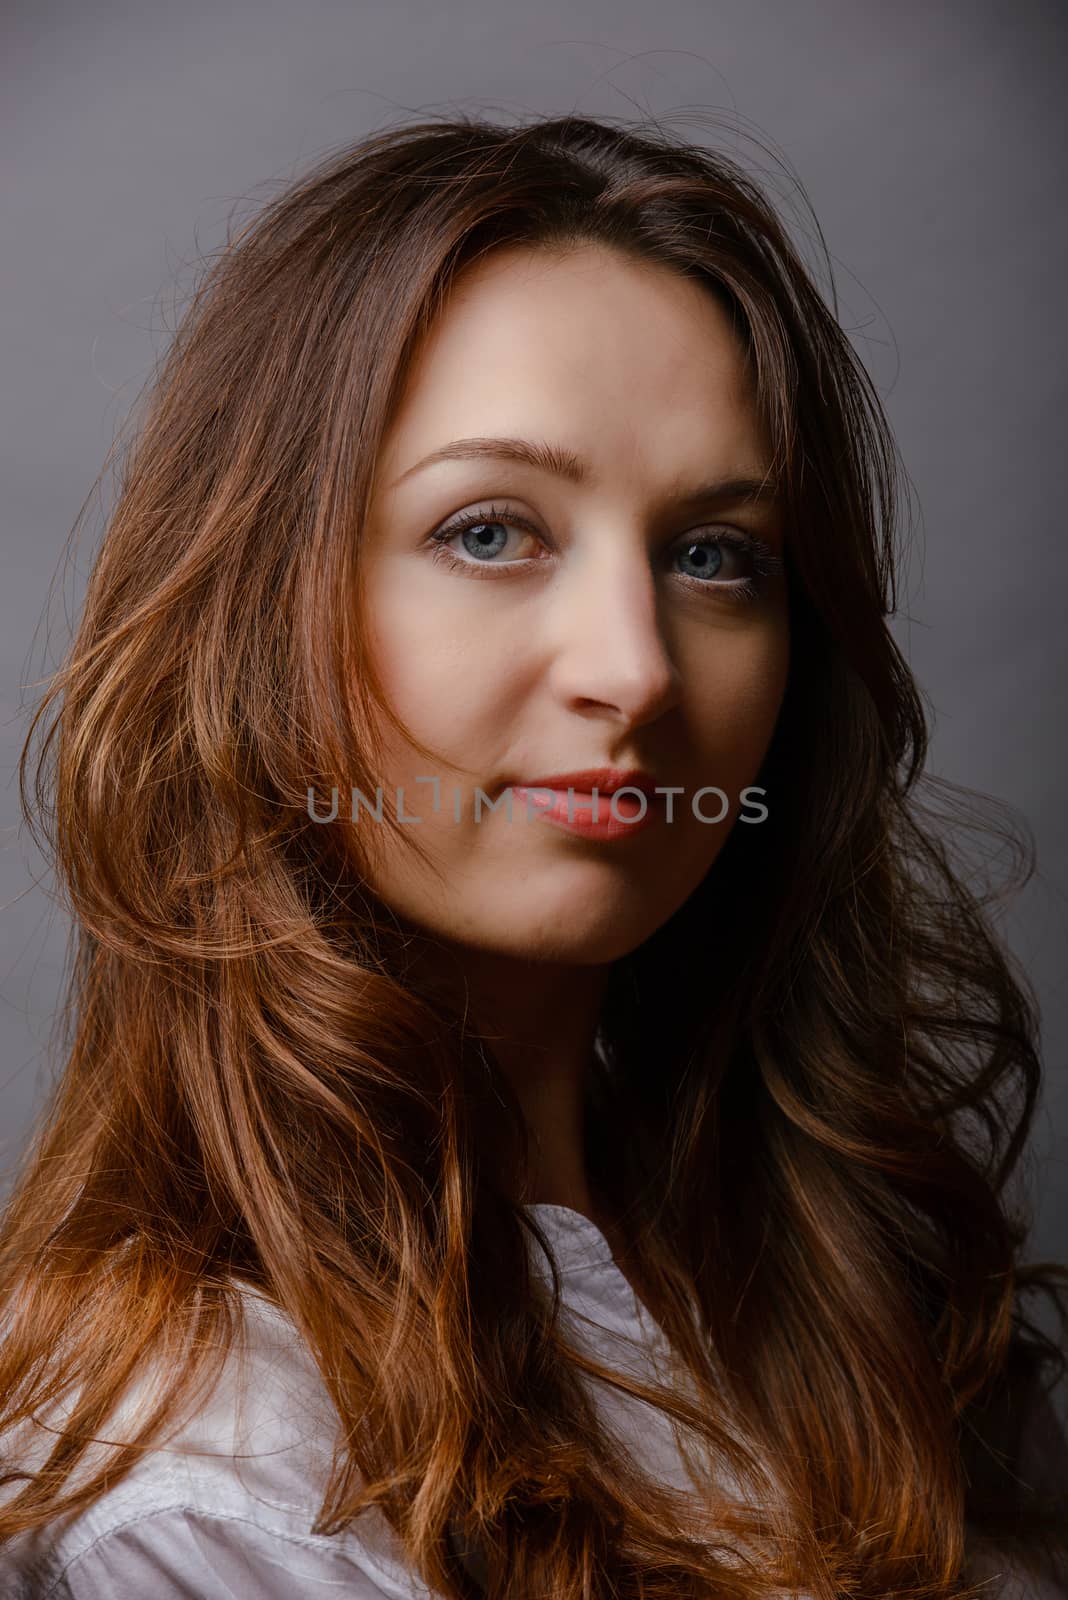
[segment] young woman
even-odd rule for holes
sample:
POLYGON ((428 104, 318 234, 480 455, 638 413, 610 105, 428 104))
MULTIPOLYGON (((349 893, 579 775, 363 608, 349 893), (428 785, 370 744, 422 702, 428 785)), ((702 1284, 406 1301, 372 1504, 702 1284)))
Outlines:
POLYGON ((66 1072, 5 1220, 2 1372, 4 1593, 38 1596, 371 1597, 963 1596, 991 1576, 1058 1593, 1065 1476, 1044 1373, 1064 1358, 1023 1309, 1028 1290, 1063 1293, 1064 1269, 1020 1262, 1026 1227, 1007 1186, 1023 1150, 1039 1082, 1034 1003, 919 793, 927 733, 919 693, 891 637, 897 457, 873 388, 760 188, 727 158, 646 130, 569 117, 506 128, 468 117, 384 131, 333 158, 270 204, 213 265, 170 349, 129 453, 73 651, 30 729, 45 732, 31 793, 79 930, 66 1072))

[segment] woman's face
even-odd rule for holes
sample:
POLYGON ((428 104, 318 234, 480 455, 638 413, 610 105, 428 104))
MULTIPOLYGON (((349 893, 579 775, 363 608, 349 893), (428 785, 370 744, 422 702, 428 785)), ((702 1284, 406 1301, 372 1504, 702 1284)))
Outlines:
MULTIPOLYGON (((403 810, 430 866, 361 807, 356 826, 372 855, 371 882, 379 896, 410 923, 454 944, 525 958, 587 965, 612 961, 636 947, 670 917, 708 873, 734 824, 776 798, 740 794, 756 778, 776 722, 788 672, 789 632, 785 578, 774 567, 785 537, 780 505, 716 482, 763 479, 771 463, 741 354, 724 312, 704 288, 668 270, 591 245, 564 253, 508 248, 467 269, 418 355, 379 462, 361 555, 369 648, 391 707, 412 735, 437 753, 432 765, 386 727, 381 781, 388 806, 403 787, 403 810), (546 816, 539 801, 507 790, 545 777, 596 768, 641 769, 653 784, 682 792, 648 801, 645 826, 625 825, 641 801, 619 799, 616 837, 590 836, 546 816), (556 468, 514 459, 499 448, 431 460, 458 441, 505 439, 553 452, 556 468), (771 553, 768 574, 741 544, 714 543, 716 536, 758 538, 771 553), (436 545, 431 538, 469 512, 474 525, 436 545), (475 814, 476 789, 498 805, 475 814)), ((580 824, 592 811, 577 783, 571 807, 580 824)))

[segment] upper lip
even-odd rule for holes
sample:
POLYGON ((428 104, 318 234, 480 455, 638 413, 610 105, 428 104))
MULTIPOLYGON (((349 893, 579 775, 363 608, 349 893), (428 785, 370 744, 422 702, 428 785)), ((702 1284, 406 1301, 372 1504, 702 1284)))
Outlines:
POLYGON ((595 786, 599 793, 608 794, 623 788, 632 788, 641 791, 650 799, 655 795, 657 781, 653 776, 641 769, 624 769, 604 767, 595 769, 585 769, 522 780, 522 786, 528 788, 573 789, 580 792, 590 792, 595 786))

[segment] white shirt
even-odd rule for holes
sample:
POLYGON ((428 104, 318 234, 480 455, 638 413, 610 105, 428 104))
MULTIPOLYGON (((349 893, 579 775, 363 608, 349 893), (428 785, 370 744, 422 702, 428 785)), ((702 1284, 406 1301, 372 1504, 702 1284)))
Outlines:
MULTIPOLYGON (((335 1421, 334 1410, 310 1354, 288 1319, 258 1293, 245 1291, 245 1338, 229 1356, 210 1398, 165 1444, 153 1450, 119 1483, 66 1525, 54 1524, 0 1548, 0 1593, 8 1600, 343 1600, 434 1600, 437 1595, 411 1572, 394 1532, 376 1510, 369 1511, 353 1528, 331 1536, 312 1533, 327 1481, 335 1421)), ((667 1381, 667 1341, 613 1260, 608 1242, 590 1219, 564 1206, 528 1206, 549 1239, 562 1281, 562 1307, 571 1335, 604 1363, 654 1381, 667 1381)), ((668 1419, 659 1409, 598 1384, 594 1393, 605 1424, 626 1441, 647 1471, 682 1490, 694 1490, 668 1419)), ((1044 1599, 1053 1589, 994 1589, 992 1593, 1044 1599)), ((532 1262, 547 1280, 547 1264, 532 1243, 532 1262)))
MULTIPOLYGON (((210 1399, 163 1446, 152 1451, 122 1480, 67 1526, 52 1526, 0 1549, 0 1594, 13 1600, 284 1600, 330 1595, 335 1600, 433 1600, 433 1592, 411 1573, 394 1532, 377 1511, 371 1511, 350 1530, 331 1536, 312 1533, 329 1472, 336 1415, 309 1352, 284 1313, 250 1288, 243 1293, 245 1337, 229 1357, 210 1399)), ((541 1203, 527 1208, 546 1232, 561 1276, 562 1308, 573 1336, 600 1360, 646 1379, 666 1381, 666 1340, 612 1259, 609 1243, 591 1220, 569 1208, 541 1203)), ((668 1419, 658 1409, 599 1386, 596 1394, 606 1421, 661 1480, 693 1492, 668 1419)), ((532 1264, 548 1281, 548 1266, 532 1242, 532 1264)))

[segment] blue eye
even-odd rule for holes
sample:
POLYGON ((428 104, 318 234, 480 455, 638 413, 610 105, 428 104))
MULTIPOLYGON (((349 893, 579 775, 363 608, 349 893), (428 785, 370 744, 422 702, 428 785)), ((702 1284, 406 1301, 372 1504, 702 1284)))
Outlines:
MULTIPOLYGON (((669 560, 686 564, 674 573, 689 589, 732 600, 757 600, 762 596, 769 578, 785 571, 785 563, 764 540, 734 527, 723 527, 698 538, 691 535, 669 553, 669 560), (737 577, 721 578, 727 551, 744 568, 737 577)), ((493 506, 459 513, 430 536, 434 557, 450 568, 474 577, 519 577, 544 557, 496 560, 508 543, 509 530, 519 530, 547 549, 546 539, 528 522, 514 513, 493 506), (456 538, 462 541, 464 557, 447 547, 456 538)))
POLYGON ((462 530, 462 541, 467 552, 480 561, 488 559, 500 553, 507 543, 507 526, 498 520, 487 519, 472 523, 462 530))
POLYGON ((530 524, 514 514, 491 507, 460 513, 431 535, 435 558, 443 560, 446 564, 468 569, 479 567, 486 571, 491 565, 501 568, 527 564, 521 561, 494 561, 508 543, 508 529, 520 530, 533 540, 541 538, 530 524), (446 547, 457 538, 462 540, 463 547, 470 560, 465 560, 446 547))
POLYGON ((722 552, 717 543, 696 541, 680 549, 679 556, 683 560, 692 562, 697 570, 689 575, 705 580, 715 576, 722 566, 723 560, 722 552))

